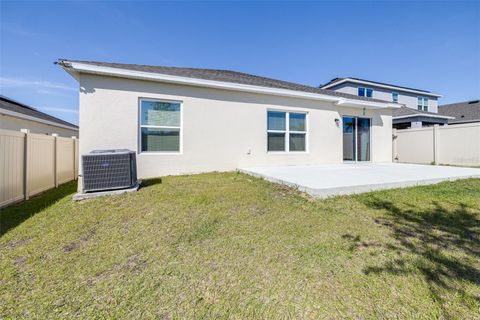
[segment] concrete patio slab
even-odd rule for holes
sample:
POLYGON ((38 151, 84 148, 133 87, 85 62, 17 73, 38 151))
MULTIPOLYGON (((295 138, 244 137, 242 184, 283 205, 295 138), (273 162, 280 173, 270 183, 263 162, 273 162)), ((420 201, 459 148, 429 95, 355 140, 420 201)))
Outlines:
POLYGON ((313 196, 323 198, 331 196, 353 194, 378 190, 439 183, 443 181, 470 178, 480 178, 480 168, 474 168, 410 164, 388 163, 354 163, 350 164, 309 166, 284 166, 239 168, 241 172, 263 178, 269 181, 288 185, 296 188, 313 196))

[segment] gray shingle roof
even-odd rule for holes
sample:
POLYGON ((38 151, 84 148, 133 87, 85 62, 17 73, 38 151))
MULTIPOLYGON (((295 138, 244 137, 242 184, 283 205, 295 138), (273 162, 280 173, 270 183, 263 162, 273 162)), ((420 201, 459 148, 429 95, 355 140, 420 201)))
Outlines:
POLYGON ((394 109, 392 113, 394 118, 396 117, 403 116, 421 116, 425 117, 434 116, 442 116, 442 114, 433 113, 433 112, 422 111, 402 106, 401 108, 395 109, 394 109))
POLYGON ((78 126, 45 113, 39 111, 29 106, 4 96, 0 95, 0 109, 4 109, 10 111, 26 115, 32 117, 40 119, 45 120, 58 124, 78 129, 78 126))
POLYGON ((331 80, 327 83, 319 86, 321 88, 325 87, 325 86, 333 84, 342 80, 349 79, 367 82, 373 83, 374 84, 383 85, 395 87, 402 89, 413 90, 423 92, 427 94, 432 94, 432 92, 424 90, 407 87, 391 84, 374 81, 363 79, 351 77, 338 77, 331 80))
POLYGON ((170 75, 199 79, 225 82, 263 87, 283 89, 341 97, 345 98, 365 101, 385 103, 387 101, 369 98, 328 90, 306 85, 279 80, 235 71, 214 69, 191 68, 159 66, 102 62, 77 60, 59 59, 57 63, 68 67, 68 62, 74 62, 87 64, 97 66, 116 68, 137 71, 170 75))
POLYGON ((467 101, 463 102, 444 105, 439 106, 439 114, 444 115, 455 117, 455 120, 449 120, 449 123, 457 123, 476 122, 480 122, 480 100, 473 100, 471 101, 467 101))

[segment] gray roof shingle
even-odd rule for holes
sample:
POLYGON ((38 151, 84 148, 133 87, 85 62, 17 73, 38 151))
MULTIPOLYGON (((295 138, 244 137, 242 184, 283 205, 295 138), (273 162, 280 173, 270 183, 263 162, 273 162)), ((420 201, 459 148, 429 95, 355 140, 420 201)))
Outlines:
POLYGON ((440 114, 434 113, 432 112, 422 111, 415 109, 410 108, 403 106, 401 108, 395 109, 393 111, 393 117, 406 116, 426 116, 424 117, 433 116, 443 116, 440 114))
POLYGON ((154 73, 199 79, 217 81, 248 85, 272 88, 285 89, 304 92, 328 95, 333 96, 365 101, 386 103, 387 101, 369 98, 328 90, 306 85, 279 80, 235 71, 214 69, 191 68, 159 66, 102 62, 77 60, 59 59, 57 63, 69 68, 68 62, 75 62, 98 66, 154 73))
POLYGON ((449 123, 459 123, 476 122, 480 122, 480 100, 474 100, 468 101, 463 102, 444 105, 439 106, 438 111, 439 114, 449 116, 455 117, 455 120, 449 120, 449 123))
POLYGON ((0 109, 4 109, 10 111, 22 114, 36 118, 49 121, 58 124, 78 129, 78 126, 45 113, 39 111, 34 108, 4 96, 0 95, 0 109))

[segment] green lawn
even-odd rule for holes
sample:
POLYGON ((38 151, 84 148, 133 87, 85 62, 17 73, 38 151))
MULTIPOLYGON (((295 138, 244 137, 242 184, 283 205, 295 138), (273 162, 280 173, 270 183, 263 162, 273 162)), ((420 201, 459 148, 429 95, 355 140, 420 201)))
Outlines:
POLYGON ((1 211, 0 264, 0 318, 167 318, 259 318, 352 318, 479 319, 480 312, 480 178, 427 186, 318 200, 314 200, 294 190, 238 173, 211 174, 171 177, 148 181, 139 192, 75 203, 70 200, 76 185, 70 183, 22 204, 1 211))

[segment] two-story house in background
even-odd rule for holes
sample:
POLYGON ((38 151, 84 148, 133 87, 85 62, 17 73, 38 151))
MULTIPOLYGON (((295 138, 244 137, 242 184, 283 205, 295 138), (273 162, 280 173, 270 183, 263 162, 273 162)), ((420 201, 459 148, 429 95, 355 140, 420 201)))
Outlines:
POLYGON ((348 77, 349 78, 336 78, 319 88, 336 91, 344 93, 394 102, 405 105, 401 108, 393 111, 393 127, 398 129, 411 128, 417 128, 427 126, 431 126, 435 124, 446 125, 453 117, 438 114, 438 99, 442 96, 428 91, 361 79, 348 77))

